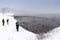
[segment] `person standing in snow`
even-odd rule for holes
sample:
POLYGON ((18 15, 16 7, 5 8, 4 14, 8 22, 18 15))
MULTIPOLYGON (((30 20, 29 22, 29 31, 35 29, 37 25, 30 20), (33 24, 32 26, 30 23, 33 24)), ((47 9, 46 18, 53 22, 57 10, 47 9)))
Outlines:
POLYGON ((16 30, 19 31, 19 22, 17 20, 16 25, 16 30))
POLYGON ((7 26, 9 23, 9 19, 7 19, 7 26))
POLYGON ((4 27, 5 22, 3 18, 2 21, 4 27))

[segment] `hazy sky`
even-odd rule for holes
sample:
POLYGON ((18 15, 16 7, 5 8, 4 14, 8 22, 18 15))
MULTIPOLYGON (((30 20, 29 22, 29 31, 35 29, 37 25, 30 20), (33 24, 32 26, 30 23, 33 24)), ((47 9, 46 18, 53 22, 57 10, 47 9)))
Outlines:
POLYGON ((60 0, 0 0, 0 8, 6 8, 4 7, 12 8, 19 9, 20 12, 23 13, 21 12, 26 13, 37 13, 35 14, 44 13, 60 13, 60 0))

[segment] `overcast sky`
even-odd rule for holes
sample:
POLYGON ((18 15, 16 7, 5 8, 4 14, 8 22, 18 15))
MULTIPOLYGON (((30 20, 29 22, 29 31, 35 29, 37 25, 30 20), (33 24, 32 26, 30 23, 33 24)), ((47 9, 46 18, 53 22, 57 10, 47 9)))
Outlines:
POLYGON ((42 14, 47 13, 60 13, 60 0, 0 0, 0 8, 5 8, 6 7, 10 8, 19 9, 19 12, 25 14, 23 13, 31 14, 35 14, 33 13, 37 14, 44 13, 42 14))

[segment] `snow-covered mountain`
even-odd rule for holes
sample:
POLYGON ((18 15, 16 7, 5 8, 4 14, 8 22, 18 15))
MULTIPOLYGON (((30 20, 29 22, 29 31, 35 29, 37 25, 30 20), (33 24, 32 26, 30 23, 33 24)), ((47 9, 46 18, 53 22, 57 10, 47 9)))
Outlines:
POLYGON ((0 13, 5 13, 3 14, 8 13, 16 13, 16 10, 12 8, 1 8, 0 11, 0 13))
POLYGON ((0 18, 0 40, 38 40, 36 36, 37 35, 33 33, 26 30, 20 26, 19 28, 19 32, 16 31, 16 26, 15 25, 16 21, 13 17, 5 15, 1 15, 0 18), (4 19, 5 20, 5 24, 6 25, 2 26, 2 19, 4 19), (8 18, 9 20, 9 25, 7 25, 6 21, 8 18))

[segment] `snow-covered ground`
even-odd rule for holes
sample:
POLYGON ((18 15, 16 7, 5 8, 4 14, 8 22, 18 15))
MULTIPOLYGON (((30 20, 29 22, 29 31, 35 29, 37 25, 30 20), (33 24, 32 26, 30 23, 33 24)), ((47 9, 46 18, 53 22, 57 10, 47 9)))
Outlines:
MULTIPOLYGON (((43 38, 38 40, 60 40, 60 27, 58 27, 48 32, 43 34, 43 38)), ((40 35, 40 37, 41 37, 41 36, 40 35)))
POLYGON ((44 35, 48 36, 44 39, 42 40, 60 40, 60 27, 58 27, 49 32, 44 35))
MULTIPOLYGON (((20 26, 19 28, 19 32, 16 31, 16 25, 15 27, 16 19, 15 21, 14 17, 5 15, 0 14, 0 40, 37 40, 39 39, 35 36, 37 35, 33 33, 26 30, 20 26), (2 25, 2 21, 3 17, 5 21, 5 25, 3 27, 2 25), (8 26, 6 20, 9 19, 9 24, 8 26)), ((53 30, 48 32, 42 35, 44 36, 46 36, 41 39, 38 40, 60 40, 60 27, 58 27, 54 29, 53 30)), ((42 36, 41 34, 40 37, 42 36)))
POLYGON ((0 18, 0 40, 38 40, 36 36, 37 35, 33 33, 26 30, 20 26, 19 28, 19 32, 16 31, 16 26, 15 25, 16 21, 13 17, 5 15, 2 15, 1 13, 0 18), (3 27, 2 25, 2 21, 3 17, 5 21, 5 25, 3 27), (9 19, 9 24, 8 26, 6 20, 9 19))

